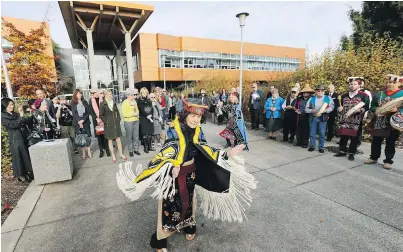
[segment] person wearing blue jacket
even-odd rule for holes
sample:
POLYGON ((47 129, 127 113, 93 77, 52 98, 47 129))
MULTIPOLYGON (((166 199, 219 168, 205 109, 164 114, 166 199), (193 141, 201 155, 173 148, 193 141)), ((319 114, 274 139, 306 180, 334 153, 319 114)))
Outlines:
POLYGON ((324 153, 325 137, 326 130, 327 126, 327 121, 329 117, 329 113, 333 111, 334 107, 334 102, 329 96, 325 95, 325 89, 323 85, 318 85, 315 89, 315 96, 312 96, 308 101, 306 105, 305 112, 309 114, 310 118, 310 148, 307 150, 311 152, 315 150, 316 142, 316 135, 319 134, 319 139, 318 148, 320 153, 324 153))
POLYGON ((274 89, 272 92, 272 97, 268 98, 264 106, 264 108, 266 112, 266 121, 267 121, 266 125, 268 133, 268 139, 276 140, 275 133, 275 132, 279 130, 281 126, 281 116, 282 104, 284 103, 284 99, 283 98, 279 96, 278 89, 274 89))

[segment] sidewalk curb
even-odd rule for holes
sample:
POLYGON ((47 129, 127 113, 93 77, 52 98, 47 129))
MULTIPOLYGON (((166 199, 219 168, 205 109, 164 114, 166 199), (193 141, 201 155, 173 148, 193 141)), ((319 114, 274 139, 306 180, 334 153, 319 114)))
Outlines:
POLYGON ((41 195, 45 185, 36 186, 34 181, 32 181, 21 197, 16 206, 1 227, 2 241, 1 251, 8 251, 12 252, 15 248, 22 233, 41 195))

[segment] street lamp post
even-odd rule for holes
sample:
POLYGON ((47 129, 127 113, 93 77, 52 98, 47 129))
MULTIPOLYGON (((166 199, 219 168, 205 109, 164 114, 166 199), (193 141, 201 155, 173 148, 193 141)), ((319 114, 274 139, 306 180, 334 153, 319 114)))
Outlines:
POLYGON ((164 67, 163 66, 164 71, 163 73, 164 83, 164 88, 166 91, 166 64, 165 66, 166 57, 167 56, 163 55, 162 56, 164 67))
POLYGON ((14 100, 14 99, 13 95, 10 81, 8 73, 8 71, 4 54, 3 49, 1 46, 1 60, 3 68, 4 78, 6 84, 7 94, 10 99, 14 100))
POLYGON ((235 15, 239 20, 239 22, 241 30, 241 39, 240 58, 240 80, 239 99, 239 103, 242 110, 242 94, 243 76, 243 28, 245 25, 245 20, 248 15, 249 17, 249 14, 245 12, 235 15))

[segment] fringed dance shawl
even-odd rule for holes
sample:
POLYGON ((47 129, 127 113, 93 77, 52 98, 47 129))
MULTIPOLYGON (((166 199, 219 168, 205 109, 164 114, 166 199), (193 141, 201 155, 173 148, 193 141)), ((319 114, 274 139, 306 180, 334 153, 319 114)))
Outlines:
MULTIPOLYGON (((242 157, 232 157, 228 158, 226 152, 207 145, 204 135, 199 125, 195 131, 193 142, 199 152, 194 159, 196 170, 196 194, 199 198, 200 206, 204 215, 210 218, 219 219, 230 222, 235 221, 242 222, 245 217, 245 212, 246 206, 250 206, 252 200, 251 195, 251 190, 256 188, 257 182, 253 176, 246 171, 242 157)), ((168 138, 161 150, 150 162, 147 169, 142 170, 141 165, 137 165, 135 173, 131 167, 133 162, 129 161, 121 165, 117 176, 117 182, 120 189, 132 200, 136 200, 140 198, 147 188, 155 189, 151 195, 153 198, 164 199, 175 194, 175 181, 170 175, 172 167, 179 167, 183 162, 184 153, 186 148, 186 141, 177 118, 171 127, 167 131, 168 138)))

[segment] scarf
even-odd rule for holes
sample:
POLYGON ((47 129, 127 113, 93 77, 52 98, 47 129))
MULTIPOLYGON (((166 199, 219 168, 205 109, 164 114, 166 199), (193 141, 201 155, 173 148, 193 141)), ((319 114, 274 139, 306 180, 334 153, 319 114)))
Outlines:
POLYGON ((83 116, 85 112, 85 107, 83 103, 81 102, 80 104, 80 101, 77 105, 77 110, 79 117, 83 117, 83 116))
POLYGON ((103 100, 102 97, 99 97, 99 103, 97 104, 96 100, 93 96, 91 99, 92 106, 95 113, 98 119, 99 117, 99 104, 102 103, 103 100))
POLYGON ((40 105, 42 101, 42 99, 36 99, 34 103, 35 108, 38 109, 39 109, 40 105))
POLYGON ((108 101, 107 99, 105 100, 110 110, 113 111, 113 107, 114 103, 112 99, 108 101))

